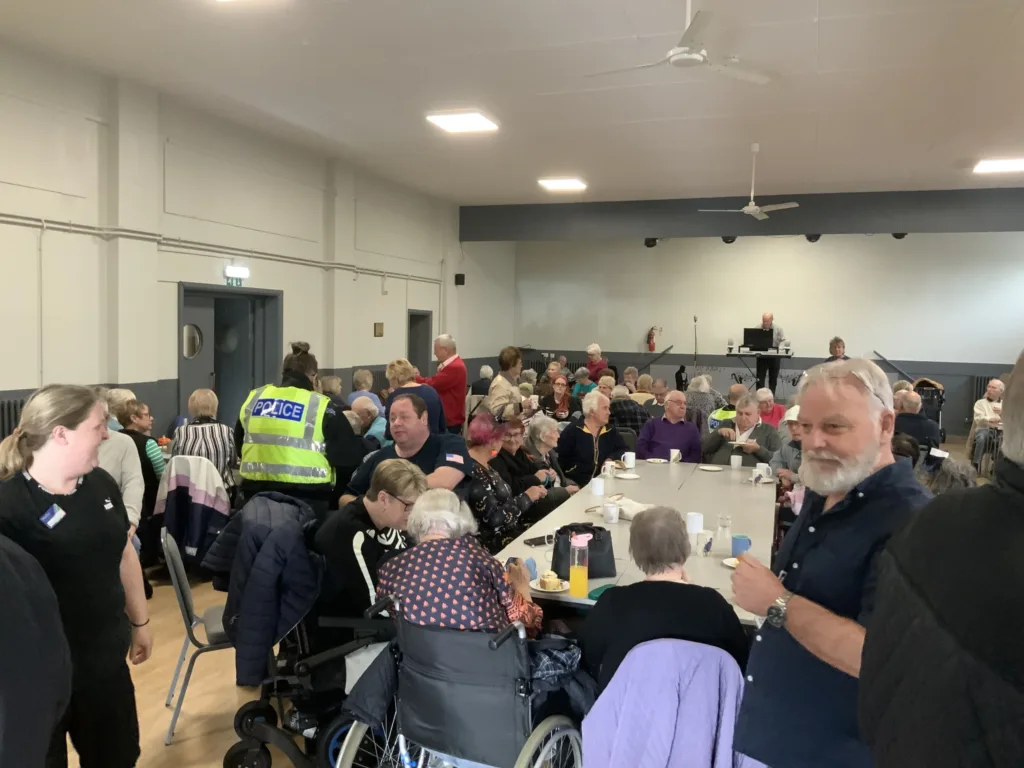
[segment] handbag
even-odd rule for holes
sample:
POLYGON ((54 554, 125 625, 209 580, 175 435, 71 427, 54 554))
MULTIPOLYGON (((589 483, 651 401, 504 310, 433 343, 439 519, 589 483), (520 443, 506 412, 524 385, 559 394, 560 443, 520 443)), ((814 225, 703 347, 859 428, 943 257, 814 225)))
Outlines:
POLYGON ((567 580, 569 576, 571 541, 572 536, 580 534, 591 534, 588 550, 588 578, 610 578, 616 576, 613 548, 610 532, 605 528, 588 523, 574 523, 562 527, 556 530, 551 568, 560 579, 567 580))

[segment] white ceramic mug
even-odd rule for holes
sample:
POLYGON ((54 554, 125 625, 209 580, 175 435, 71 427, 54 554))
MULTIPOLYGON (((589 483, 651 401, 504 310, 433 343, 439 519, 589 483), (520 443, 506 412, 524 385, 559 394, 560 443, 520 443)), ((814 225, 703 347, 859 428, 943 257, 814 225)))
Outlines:
POLYGON ((614 463, 610 461, 606 461, 602 468, 602 475, 607 478, 615 478, 615 467, 614 463))
POLYGON ((731 455, 730 458, 730 465, 733 470, 739 470, 742 466, 743 457, 739 455, 731 455))
POLYGON ((630 469, 635 468, 636 464, 636 454, 633 452, 627 452, 623 454, 623 462, 626 468, 630 469))
POLYGON ((771 478, 773 475, 773 471, 768 463, 759 463, 756 465, 756 469, 760 475, 764 478, 771 478))
POLYGON ((605 483, 604 479, 600 477, 596 477, 591 480, 590 487, 591 492, 594 496, 603 497, 605 492, 605 483))
POLYGON ((618 504, 611 502, 606 502, 603 506, 603 518, 605 523, 614 524, 618 522, 619 518, 619 508, 618 504))
POLYGON ((681 451, 678 449, 670 449, 670 462, 679 462, 681 459, 681 451))

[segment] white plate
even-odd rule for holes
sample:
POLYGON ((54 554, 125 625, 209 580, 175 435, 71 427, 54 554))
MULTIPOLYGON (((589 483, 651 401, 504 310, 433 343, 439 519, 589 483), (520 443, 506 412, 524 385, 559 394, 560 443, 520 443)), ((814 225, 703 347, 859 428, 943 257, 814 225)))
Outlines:
POLYGON ((663 464, 668 463, 668 460, 663 459, 659 458, 650 458, 645 461, 651 464, 663 464))
POLYGON ((617 475, 616 474, 616 479, 633 480, 640 479, 639 475, 635 473, 622 473, 617 475))
POLYGON ((735 569, 738 565, 738 559, 731 557, 729 558, 725 558, 722 562, 723 565, 729 568, 735 569))
POLYGON ((720 466, 706 465, 699 465, 699 469, 703 471, 712 472, 718 472, 723 471, 724 468, 720 466))
POLYGON ((562 580, 560 588, 554 589, 546 589, 541 587, 539 578, 530 582, 531 589, 532 589, 538 592, 547 593, 558 593, 563 592, 569 589, 569 582, 566 580, 562 580))

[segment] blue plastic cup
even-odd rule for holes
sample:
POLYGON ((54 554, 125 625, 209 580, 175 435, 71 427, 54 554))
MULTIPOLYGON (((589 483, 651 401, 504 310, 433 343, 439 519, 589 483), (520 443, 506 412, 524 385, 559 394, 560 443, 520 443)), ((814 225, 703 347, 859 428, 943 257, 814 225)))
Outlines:
POLYGON ((752 544, 749 536, 738 534, 732 535, 732 557, 738 557, 750 549, 752 544))
POLYGON ((524 563, 530 574, 531 580, 535 580, 538 579, 538 574, 537 565, 533 557, 525 559, 524 563))

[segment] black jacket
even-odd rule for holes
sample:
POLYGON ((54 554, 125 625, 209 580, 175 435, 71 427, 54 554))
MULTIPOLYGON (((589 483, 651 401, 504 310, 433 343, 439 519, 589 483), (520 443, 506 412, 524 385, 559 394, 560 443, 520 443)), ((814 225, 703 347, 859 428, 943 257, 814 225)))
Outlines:
POLYGON ((217 574, 230 573, 227 600, 224 613, 224 627, 236 650, 236 681, 238 685, 259 685, 266 675, 268 655, 274 646, 303 619, 313 606, 318 595, 323 568, 323 557, 311 552, 306 543, 306 529, 315 519, 313 508, 301 501, 275 492, 254 496, 231 521, 211 547, 203 561, 203 566, 217 574))
POLYGON ((154 438, 137 431, 127 428, 122 430, 122 434, 126 435, 134 442, 141 462, 144 485, 144 492, 142 509, 140 510, 142 519, 147 519, 153 515, 156 500, 161 479, 157 473, 146 451, 146 443, 154 438))
POLYGON ((921 413, 901 413, 896 416, 895 423, 895 432, 906 434, 916 439, 921 447, 936 448, 941 444, 941 436, 939 424, 921 413))
POLYGON ((6 537, 0 536, 0 613, 3 617, 4 628, 0 635, 0 765, 22 768, 43 768, 51 737, 70 699, 72 684, 71 658, 56 597, 46 574, 38 562, 21 547, 6 537))
POLYGON ((605 461, 609 459, 619 460, 628 449, 619 430, 606 426, 602 428, 595 444, 595 437, 586 426, 584 419, 572 423, 561 432, 557 448, 559 459, 568 479, 581 488, 587 485, 591 479, 599 474, 605 461))
POLYGON ((875 609, 867 627, 859 684, 859 717, 862 734, 879 768, 922 766, 930 768, 1015 768, 1024 765, 1024 614, 1020 609, 1024 570, 1024 468, 1001 457, 996 466, 994 484, 935 497, 891 542, 881 557, 875 609))
POLYGON ((499 450, 497 455, 491 460, 489 466, 496 471, 509 486, 513 495, 519 495, 530 487, 543 484, 534 473, 539 469, 521 447, 514 455, 503 449, 499 450))

